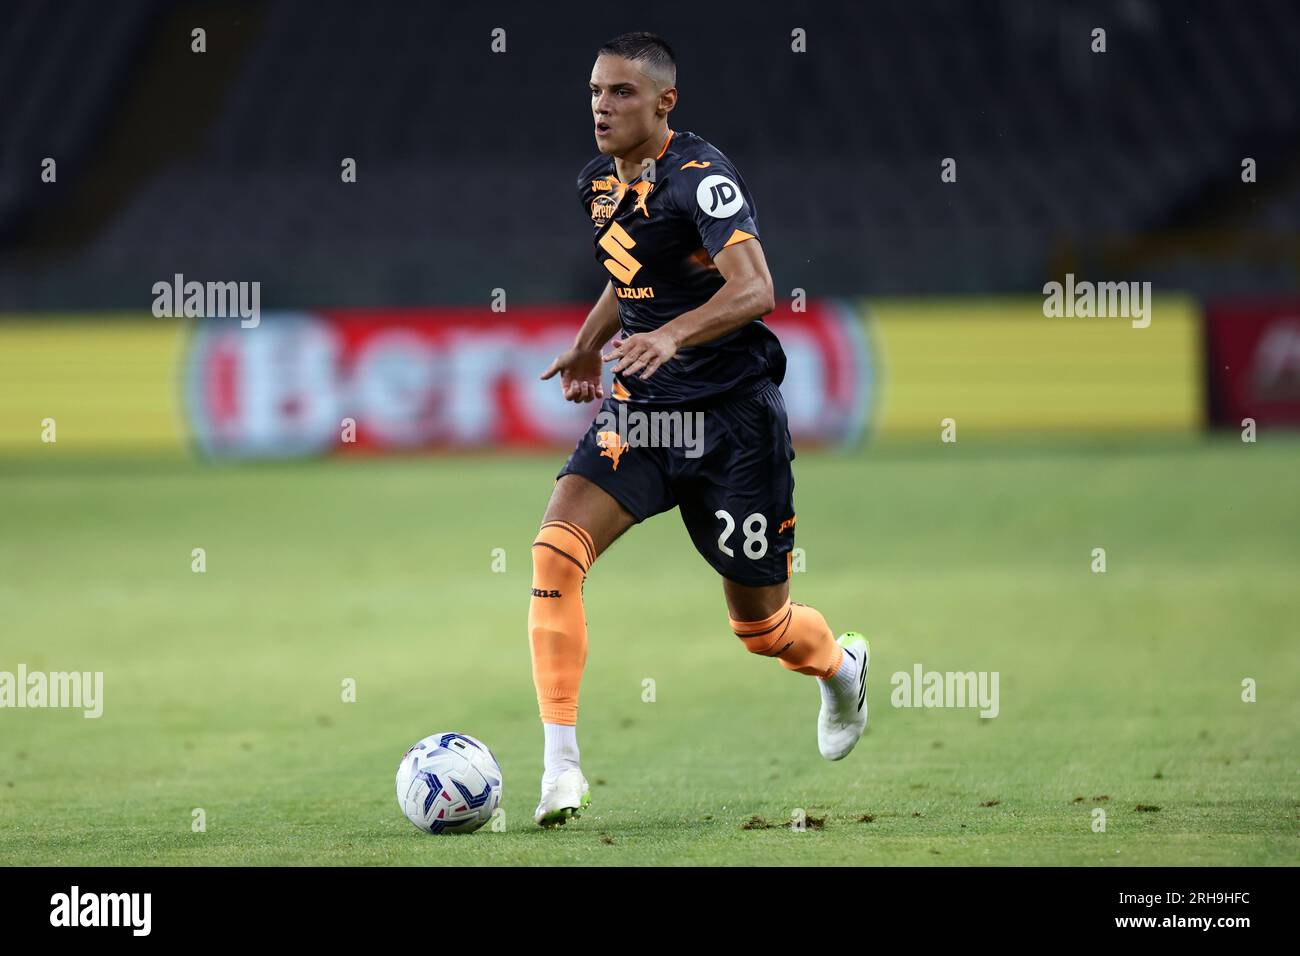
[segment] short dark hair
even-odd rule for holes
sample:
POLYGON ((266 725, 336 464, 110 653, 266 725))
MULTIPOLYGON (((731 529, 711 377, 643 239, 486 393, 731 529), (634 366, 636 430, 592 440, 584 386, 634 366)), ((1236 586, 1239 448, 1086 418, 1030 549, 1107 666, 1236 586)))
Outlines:
POLYGON ((606 55, 618 56, 641 64, 643 72, 655 78, 665 87, 676 85, 676 61, 672 50, 666 40, 655 34, 643 31, 635 31, 622 34, 604 43, 597 52, 597 56, 606 55))

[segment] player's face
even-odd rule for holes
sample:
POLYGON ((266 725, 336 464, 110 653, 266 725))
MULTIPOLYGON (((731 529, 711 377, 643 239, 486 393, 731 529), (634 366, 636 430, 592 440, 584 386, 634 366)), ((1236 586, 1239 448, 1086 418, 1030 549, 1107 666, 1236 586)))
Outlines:
POLYGON ((591 104, 595 125, 595 138, 598 149, 602 154, 620 156, 655 135, 662 105, 662 96, 653 79, 642 73, 635 63, 621 57, 604 55, 597 58, 590 79, 591 104))

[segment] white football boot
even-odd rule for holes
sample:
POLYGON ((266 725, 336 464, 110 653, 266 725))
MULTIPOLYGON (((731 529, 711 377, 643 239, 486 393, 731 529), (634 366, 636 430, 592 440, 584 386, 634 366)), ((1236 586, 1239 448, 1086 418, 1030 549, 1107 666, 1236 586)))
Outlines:
POLYGON ((543 775, 541 799, 534 815, 535 822, 544 827, 562 825, 570 818, 577 818, 590 802, 590 786, 579 768, 573 767, 562 771, 551 779, 543 775))
POLYGON ((850 666, 855 668, 853 681, 849 688, 840 688, 827 681, 821 682, 824 690, 818 721, 818 742, 821 755, 831 761, 841 760, 852 751, 865 730, 869 718, 866 697, 866 681, 869 662, 869 643, 863 635, 848 631, 836 640, 844 650, 844 660, 840 667, 850 666))

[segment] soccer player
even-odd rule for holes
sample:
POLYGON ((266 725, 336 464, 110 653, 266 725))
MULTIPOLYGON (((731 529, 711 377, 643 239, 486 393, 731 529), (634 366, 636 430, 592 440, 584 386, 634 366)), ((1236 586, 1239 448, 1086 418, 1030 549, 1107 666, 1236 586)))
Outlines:
POLYGON ((578 693, 588 647, 582 595, 586 574, 600 554, 630 526, 677 506, 696 549, 721 576, 732 630, 750 653, 777 658, 786 669, 817 678, 821 699, 817 731, 820 754, 835 761, 850 753, 865 729, 868 642, 852 631, 836 639, 818 610, 789 600, 790 557, 794 536, 792 448, 781 391, 786 355, 761 317, 774 309, 772 283, 760 242, 754 202, 737 170, 721 152, 694 133, 670 130, 667 120, 677 101, 675 58, 666 42, 651 33, 627 33, 601 46, 589 81, 598 155, 581 172, 577 184, 581 206, 592 222, 596 261, 609 282, 573 342, 540 376, 546 380, 558 374, 565 399, 576 402, 603 401, 601 410, 559 474, 533 547, 533 585, 528 618, 533 675, 544 731, 544 772, 535 821, 545 827, 563 823, 589 805, 589 786, 580 769, 576 729, 578 693), (690 448, 646 444, 609 426, 619 409, 702 416, 701 439, 690 448), (601 362, 614 362, 612 395, 604 396, 601 362), (623 337, 605 353, 601 350, 620 328, 623 337))

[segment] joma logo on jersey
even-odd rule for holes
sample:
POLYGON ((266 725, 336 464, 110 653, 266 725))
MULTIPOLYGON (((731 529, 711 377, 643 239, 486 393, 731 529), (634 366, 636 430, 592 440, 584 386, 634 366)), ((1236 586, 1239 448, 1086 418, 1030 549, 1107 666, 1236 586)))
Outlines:
POLYGON ((620 287, 615 289, 615 293, 618 298, 627 299, 645 299, 654 298, 654 291, 653 287, 620 287))
POLYGON ((531 593, 533 597, 544 598, 558 598, 562 596, 560 591, 556 589, 546 589, 532 588, 531 593))

